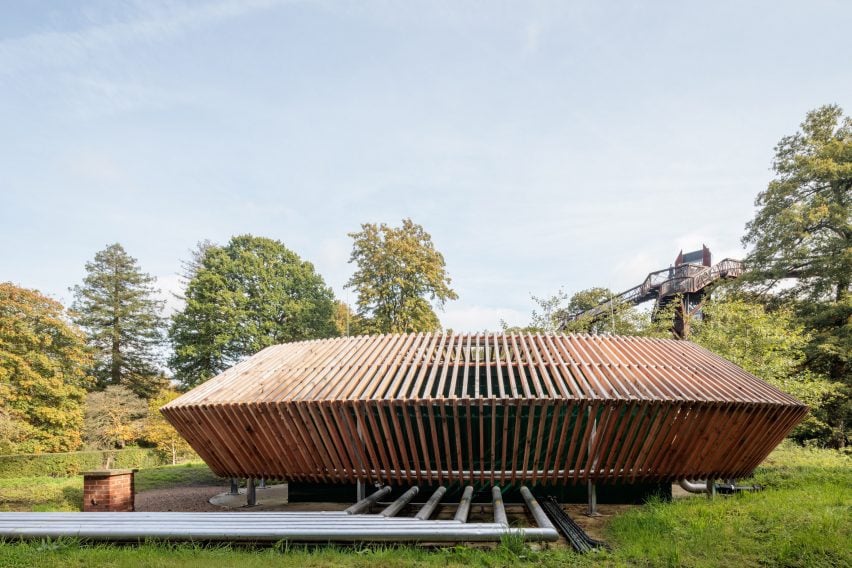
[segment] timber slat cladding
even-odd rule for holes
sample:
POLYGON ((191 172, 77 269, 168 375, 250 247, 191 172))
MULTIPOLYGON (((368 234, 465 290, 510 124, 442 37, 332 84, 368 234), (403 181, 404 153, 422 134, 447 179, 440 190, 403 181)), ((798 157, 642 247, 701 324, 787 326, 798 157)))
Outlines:
POLYGON ((686 341, 610 336, 523 334, 441 334, 419 333, 306 341, 268 347, 161 408, 164 415, 218 475, 234 477, 262 477, 317 482, 352 482, 360 480, 408 485, 425 483, 554 484, 586 482, 629 483, 695 478, 741 477, 750 473, 808 412, 804 404, 711 352, 686 341))

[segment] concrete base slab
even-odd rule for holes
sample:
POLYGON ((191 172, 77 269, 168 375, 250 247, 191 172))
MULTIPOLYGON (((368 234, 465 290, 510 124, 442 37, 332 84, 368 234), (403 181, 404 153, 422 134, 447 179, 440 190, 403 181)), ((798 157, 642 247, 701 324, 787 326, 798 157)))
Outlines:
MULTIPOLYGON (((264 488, 256 487, 256 507, 273 507, 288 504, 288 484, 284 484, 268 485, 264 488)), ((222 493, 215 495, 209 499, 210 504, 218 506, 227 509, 247 508, 246 497, 246 488, 241 488, 238 495, 234 495, 228 492, 222 493)))

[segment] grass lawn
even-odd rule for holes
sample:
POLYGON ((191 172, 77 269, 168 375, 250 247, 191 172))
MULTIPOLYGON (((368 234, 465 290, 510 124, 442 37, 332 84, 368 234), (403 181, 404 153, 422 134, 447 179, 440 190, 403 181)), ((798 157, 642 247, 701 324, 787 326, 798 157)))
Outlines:
MULTIPOLYGON (((802 449, 785 443, 756 472, 752 482, 767 486, 764 492, 717 499, 691 498, 668 503, 657 501, 614 518, 605 531, 613 552, 579 556, 563 548, 533 549, 517 542, 506 542, 491 551, 463 546, 437 549, 410 547, 288 547, 246 548, 222 546, 174 545, 148 543, 136 546, 88 545, 71 540, 0 544, 0 566, 207 566, 354 566, 361 567, 392 566, 721 566, 741 568, 764 566, 840 567, 852 565, 852 457, 835 451, 802 449)), ((210 475, 201 465, 140 471, 147 488, 192 482, 210 475)), ((29 501, 39 510, 73 508, 74 496, 65 494, 71 480, 52 480, 40 501, 29 501)), ((24 480, 0 480, 0 504, 27 502, 19 494, 24 480)), ((28 487, 40 480, 26 479, 28 487)))
MULTIPOLYGON (((56 478, 44 476, 38 477, 0 479, 0 511, 79 511, 82 506, 82 476, 56 478)), ((201 462, 193 462, 176 466, 165 466, 141 470, 135 476, 136 492, 159 488, 199 484, 223 484, 222 480, 213 475, 207 466, 201 462)))

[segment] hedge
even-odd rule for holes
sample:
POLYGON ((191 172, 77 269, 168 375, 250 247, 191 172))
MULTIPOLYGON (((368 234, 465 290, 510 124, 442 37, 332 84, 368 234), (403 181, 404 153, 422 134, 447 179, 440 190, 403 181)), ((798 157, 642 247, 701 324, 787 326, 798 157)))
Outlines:
POLYGON ((151 449, 132 448, 121 450, 86 451, 59 453, 25 454, 0 455, 0 479, 39 476, 63 477, 77 475, 84 471, 111 468, 148 468, 172 463, 151 449))

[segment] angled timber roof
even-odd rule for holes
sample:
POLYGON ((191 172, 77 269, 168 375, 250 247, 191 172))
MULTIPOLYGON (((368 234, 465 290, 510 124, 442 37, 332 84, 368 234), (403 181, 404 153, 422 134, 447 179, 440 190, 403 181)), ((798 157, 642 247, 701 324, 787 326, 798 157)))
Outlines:
POLYGON ((363 336, 298 342, 268 347, 249 359, 229 369, 167 405, 171 407, 204 404, 251 402, 346 401, 463 399, 509 399, 728 402, 797 405, 801 403, 730 362, 690 342, 636 337, 534 334, 422 334, 363 336))

